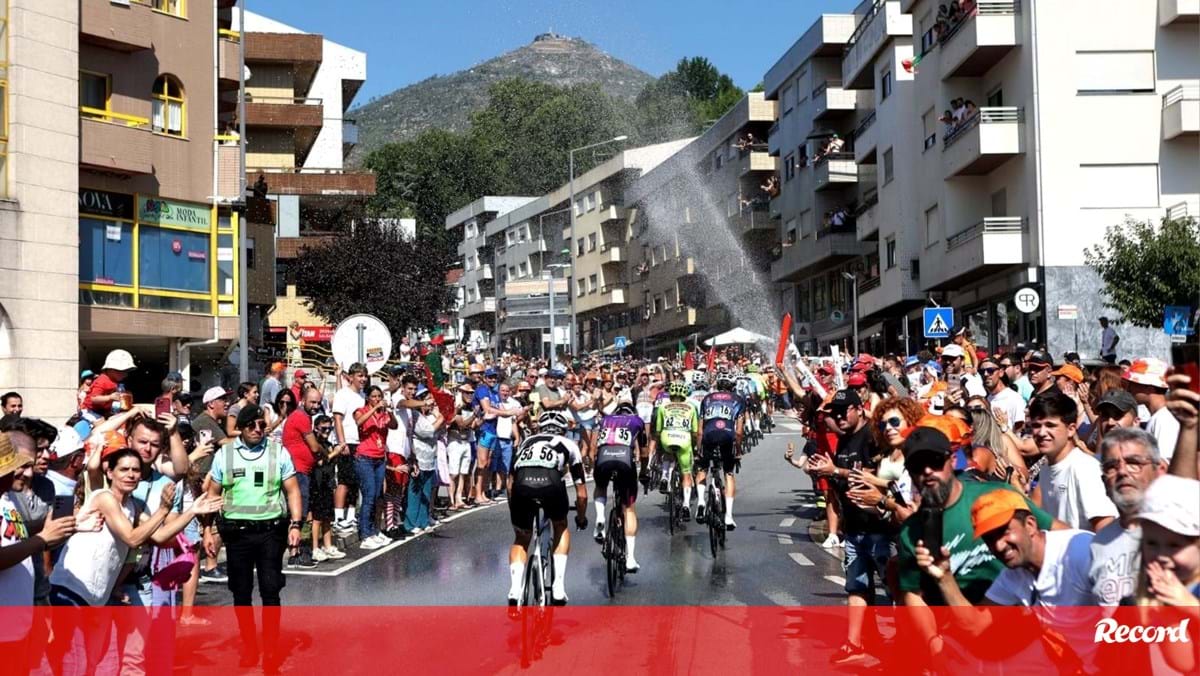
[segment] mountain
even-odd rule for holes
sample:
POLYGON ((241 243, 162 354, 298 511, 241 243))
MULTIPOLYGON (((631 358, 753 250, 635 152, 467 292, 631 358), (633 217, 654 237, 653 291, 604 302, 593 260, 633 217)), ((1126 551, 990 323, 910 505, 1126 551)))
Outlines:
POLYGON ((428 128, 437 127, 453 131, 464 131, 469 126, 469 114, 486 106, 489 86, 495 82, 516 77, 563 86, 587 83, 598 83, 605 93, 632 101, 653 76, 607 54, 585 40, 546 33, 537 36, 531 43, 465 70, 443 76, 435 76, 379 97, 349 112, 347 116, 358 121, 359 143, 352 156, 352 161, 360 160, 369 151, 385 143, 409 140, 428 128))

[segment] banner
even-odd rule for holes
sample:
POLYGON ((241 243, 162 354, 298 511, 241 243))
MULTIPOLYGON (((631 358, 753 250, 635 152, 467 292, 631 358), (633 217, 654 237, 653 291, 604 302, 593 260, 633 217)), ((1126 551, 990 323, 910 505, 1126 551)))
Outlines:
POLYGON ((158 225, 168 225, 206 230, 211 229, 211 217, 212 213, 209 206, 185 203, 176 201, 149 197, 140 197, 138 201, 138 219, 141 224, 158 225))
POLYGON ((793 321, 791 313, 786 313, 783 318, 781 325, 780 333, 775 361, 776 366, 782 365, 789 340, 793 321))

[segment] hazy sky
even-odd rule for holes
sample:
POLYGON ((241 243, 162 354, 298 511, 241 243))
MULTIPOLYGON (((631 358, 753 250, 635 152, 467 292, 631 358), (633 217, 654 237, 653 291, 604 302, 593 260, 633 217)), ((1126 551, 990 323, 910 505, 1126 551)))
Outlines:
POLYGON ((590 41, 614 56, 655 76, 667 71, 683 56, 705 56, 743 88, 750 89, 822 12, 851 12, 857 0, 293 0, 243 0, 247 9, 368 53, 368 77, 354 104, 434 75, 452 73, 529 43, 536 34, 550 30, 590 41))

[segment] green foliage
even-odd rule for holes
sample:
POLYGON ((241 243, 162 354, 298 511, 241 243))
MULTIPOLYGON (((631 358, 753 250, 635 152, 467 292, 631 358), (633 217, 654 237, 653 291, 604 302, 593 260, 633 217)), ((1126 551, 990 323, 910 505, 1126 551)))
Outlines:
POLYGON ((332 326, 351 314, 363 312, 375 315, 396 335, 410 328, 434 327, 439 313, 447 311, 453 303, 453 292, 446 285, 428 283, 433 279, 442 280, 451 261, 446 249, 419 239, 405 240, 376 222, 357 224, 350 235, 336 237, 324 243, 303 249, 294 264, 297 285, 307 297, 306 304, 313 313, 332 326))
POLYGON ((697 134, 728 111, 745 93, 726 75, 722 74, 704 57, 682 58, 675 68, 644 88, 637 99, 639 133, 646 142, 659 142, 697 134))
POLYGON ((1152 222, 1128 219, 1121 225, 1108 227, 1104 243, 1085 251, 1085 260, 1100 276, 1104 283, 1103 292, 1108 304, 1120 312, 1124 319, 1138 326, 1150 328, 1162 326, 1165 305, 1195 306, 1200 295, 1200 227, 1195 219, 1164 220, 1157 228, 1152 222))

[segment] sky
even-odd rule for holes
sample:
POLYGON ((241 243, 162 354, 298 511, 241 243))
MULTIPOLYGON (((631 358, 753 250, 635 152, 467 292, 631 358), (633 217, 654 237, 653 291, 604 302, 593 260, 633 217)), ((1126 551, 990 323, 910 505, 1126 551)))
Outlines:
POLYGON ((537 34, 549 31, 585 39, 615 57, 658 77, 685 56, 705 56, 744 89, 753 88, 781 55, 807 30, 821 13, 850 13, 858 0, 582 0, 243 0, 246 9, 367 53, 367 80, 355 101, 355 105, 434 75, 453 73, 529 43, 537 34))

